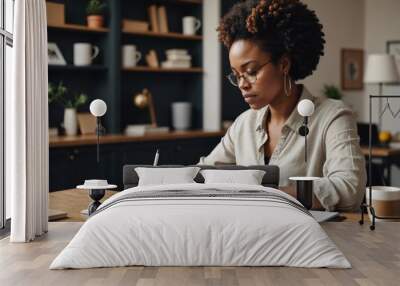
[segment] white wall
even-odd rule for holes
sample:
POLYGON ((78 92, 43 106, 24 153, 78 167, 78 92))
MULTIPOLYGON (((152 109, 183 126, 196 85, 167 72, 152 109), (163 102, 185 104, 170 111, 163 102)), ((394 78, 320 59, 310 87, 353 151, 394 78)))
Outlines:
MULTIPOLYGON (((400 41, 400 19, 399 15, 400 9, 400 0, 381 0, 377 1, 373 0, 366 0, 366 11, 365 46, 366 53, 386 53, 386 42, 392 40, 400 41)), ((389 116, 383 116, 382 129, 387 129, 394 133, 400 131, 399 117, 395 120, 389 116)), ((383 86, 383 94, 387 95, 394 94, 400 95, 400 86, 398 85, 383 86)), ((373 86, 368 85, 366 88, 366 95, 371 94, 377 94, 378 90, 377 86, 371 85, 373 86)), ((393 106, 396 112, 400 107, 400 99, 391 101, 391 106, 393 106)), ((365 100, 362 107, 368 115, 368 100, 365 100)), ((377 122, 377 117, 373 119, 377 122)))
MULTIPOLYGON (((365 52, 365 59, 369 53, 386 53, 386 42, 390 40, 400 40, 400 0, 337 0, 333 1, 311 0, 303 0, 310 8, 314 9, 324 27, 324 31, 326 35, 326 51, 325 56, 321 58, 321 62, 315 74, 308 78, 304 82, 313 94, 319 94, 324 83, 332 83, 340 87, 340 50, 343 48, 362 48, 365 52)), ((378 87, 374 85, 366 85, 363 91, 344 91, 344 101, 351 105, 357 114, 360 121, 368 121, 369 115, 369 105, 368 94, 378 94, 378 87)), ((399 116, 396 120, 386 115, 383 118, 382 128, 389 130, 393 133, 400 132, 399 116)), ((400 85, 392 85, 383 87, 383 94, 396 94, 400 95, 400 85)), ((400 172, 397 167, 393 167, 392 172, 392 185, 400 186, 400 172)), ((391 100, 391 105, 395 111, 400 110, 400 100, 391 100)), ((377 122, 377 102, 373 103, 373 120, 377 122)))
MULTIPOLYGON (((318 67, 314 74, 306 79, 304 83, 314 95, 320 95, 324 84, 334 84, 340 88, 340 57, 342 48, 353 48, 362 49, 364 45, 365 4, 365 0, 336 0, 332 1, 314 0, 303 0, 311 9, 316 11, 316 13, 324 27, 323 30, 325 34, 326 45, 325 46, 325 54, 321 59, 318 67)), ((363 91, 344 91, 344 101, 354 108, 357 113, 362 113, 358 116, 363 116, 364 109, 359 109, 358 103, 363 96, 363 91)))
MULTIPOLYGON (((400 41, 400 19, 399 15, 400 9, 400 0, 366 0, 366 11, 365 15, 366 20, 365 29, 365 46, 364 46, 366 53, 386 53, 386 42, 392 40, 400 41)), ((385 114, 382 118, 382 129, 390 130, 393 133, 400 132, 400 115, 395 119, 385 114)), ((368 114, 368 102, 367 98, 368 94, 377 94, 378 90, 376 86, 366 86, 364 100, 360 105, 366 115, 368 114)), ((383 94, 388 95, 393 94, 400 95, 400 85, 383 86, 383 94)), ((400 170, 396 167, 392 167, 392 185, 396 186, 400 186, 400 170)), ((390 100, 390 104, 393 108, 395 112, 400 109, 400 99, 390 100)), ((374 121, 377 121, 377 116, 373 117, 374 121)), ((373 114, 376 114, 376 109, 373 109, 373 114)))

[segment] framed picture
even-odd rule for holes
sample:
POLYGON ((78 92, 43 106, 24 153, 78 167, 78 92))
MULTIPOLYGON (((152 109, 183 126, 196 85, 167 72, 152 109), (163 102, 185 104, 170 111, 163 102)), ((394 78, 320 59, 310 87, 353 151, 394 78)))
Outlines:
POLYGON ((48 64, 51 65, 66 65, 66 62, 63 56, 56 43, 48 43, 48 64))
POLYGON ((359 49, 342 49, 341 54, 341 86, 342 90, 362 90, 363 88, 364 59, 364 54, 363 50, 359 49))
POLYGON ((396 40, 398 41, 388 41, 386 45, 387 53, 393 55, 394 55, 399 73, 400 75, 400 40, 396 40))

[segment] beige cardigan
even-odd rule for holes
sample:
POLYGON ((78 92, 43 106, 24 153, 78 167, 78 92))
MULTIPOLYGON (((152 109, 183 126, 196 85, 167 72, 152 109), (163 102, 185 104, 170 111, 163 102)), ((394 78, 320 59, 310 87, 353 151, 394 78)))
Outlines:
MULTIPOLYGON (((312 96, 304 86, 300 100, 308 98, 315 103, 315 110, 309 121, 308 150, 308 161, 306 165, 304 158, 304 138, 297 133, 303 121, 295 108, 282 129, 282 135, 270 159, 269 165, 276 165, 280 167, 280 185, 285 186, 293 183, 287 179, 292 176, 316 176, 322 178, 314 181, 314 193, 324 207, 328 210, 336 210, 346 211, 358 209, 363 198, 366 182, 365 160, 361 151, 353 112, 341 101, 312 96)), ((208 156, 200 158, 199 164, 207 164, 230 163, 240 165, 249 165, 264 164, 264 144, 268 139, 268 135, 265 130, 265 122, 268 111, 268 106, 258 110, 250 109, 244 112, 237 118, 216 147, 208 156)))

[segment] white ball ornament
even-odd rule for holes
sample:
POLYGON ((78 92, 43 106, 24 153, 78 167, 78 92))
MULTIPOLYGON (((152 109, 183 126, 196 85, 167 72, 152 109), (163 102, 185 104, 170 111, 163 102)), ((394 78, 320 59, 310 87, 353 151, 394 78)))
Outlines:
POLYGON ((92 101, 90 105, 90 110, 91 114, 95 116, 96 117, 101 117, 105 114, 107 110, 107 106, 105 102, 103 100, 99 99, 96 99, 92 101))

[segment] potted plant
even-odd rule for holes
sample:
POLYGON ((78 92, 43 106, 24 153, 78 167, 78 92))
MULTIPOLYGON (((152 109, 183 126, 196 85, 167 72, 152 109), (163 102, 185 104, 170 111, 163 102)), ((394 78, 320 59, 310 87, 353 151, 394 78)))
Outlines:
POLYGON ((49 83, 48 94, 49 99, 49 103, 57 102, 61 103, 64 107, 64 126, 66 135, 76 135, 78 130, 77 117, 77 108, 82 105, 86 103, 88 98, 87 95, 82 93, 76 94, 72 97, 68 96, 68 89, 64 85, 62 81, 57 85, 52 84, 54 83, 49 83))
POLYGON ((99 28, 103 27, 104 23, 104 13, 106 6, 107 5, 100 0, 89 0, 88 4, 86 8, 87 18, 88 27, 93 28, 99 28))
POLYGON ((323 90, 323 94, 328 98, 339 100, 343 97, 343 96, 340 90, 334 85, 329 85, 325 84, 323 90))

